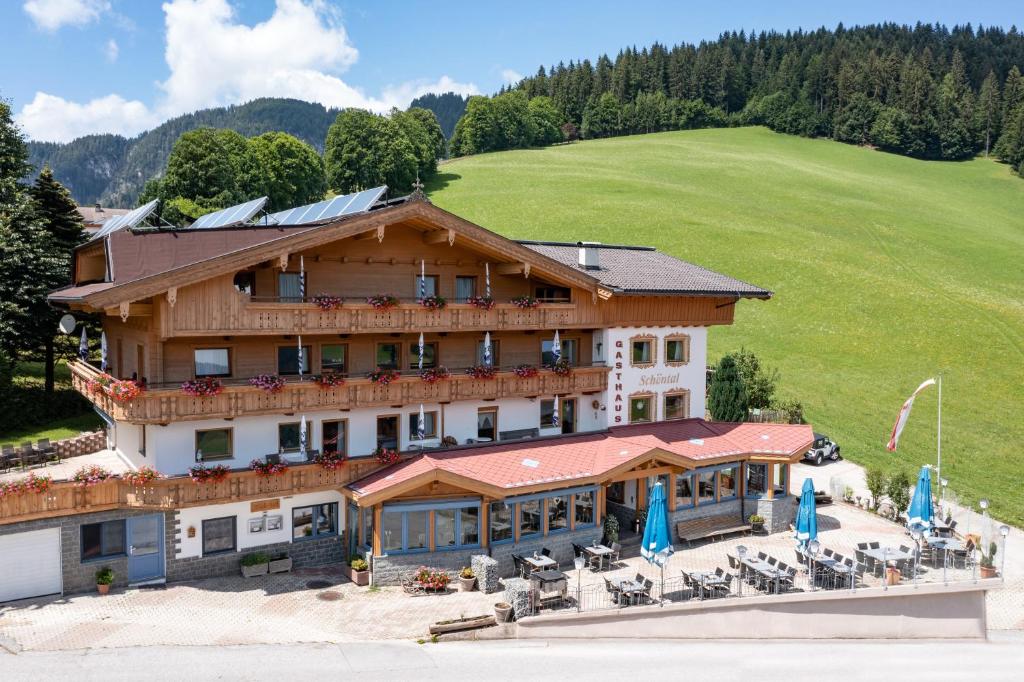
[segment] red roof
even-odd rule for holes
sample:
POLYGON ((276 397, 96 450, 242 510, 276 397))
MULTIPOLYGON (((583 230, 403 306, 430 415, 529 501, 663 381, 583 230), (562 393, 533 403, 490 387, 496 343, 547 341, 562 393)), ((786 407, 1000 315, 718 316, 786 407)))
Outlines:
POLYGON ((641 460, 653 450, 660 449, 690 460, 697 465, 700 461, 732 456, 757 455, 785 459, 805 450, 813 440, 812 428, 806 425, 707 422, 697 419, 615 427, 605 432, 563 438, 424 453, 381 470, 350 484, 349 488, 361 496, 370 495, 433 472, 443 471, 487 485, 511 491, 520 488, 545 484, 570 483, 575 480, 597 477, 634 460, 641 460))

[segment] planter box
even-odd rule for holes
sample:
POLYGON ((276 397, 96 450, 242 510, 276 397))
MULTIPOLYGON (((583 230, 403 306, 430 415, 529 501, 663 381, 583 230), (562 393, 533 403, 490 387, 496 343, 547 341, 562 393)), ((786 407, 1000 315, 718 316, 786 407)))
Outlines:
POLYGON ((269 564, 264 563, 251 566, 241 565, 241 572, 244 577, 249 578, 265 575, 268 574, 269 564))
POLYGON ((347 565, 343 565, 342 568, 344 573, 352 582, 358 586, 365 586, 369 585, 370 577, 370 570, 356 571, 347 565))
POLYGON ((274 573, 289 572, 292 570, 293 562, 292 558, 288 557, 283 557, 283 558, 271 560, 269 564, 269 573, 274 573))
POLYGON ((495 616, 487 615, 485 616, 467 617, 449 621, 444 621, 430 625, 429 630, 430 634, 435 635, 493 626, 496 622, 495 616))

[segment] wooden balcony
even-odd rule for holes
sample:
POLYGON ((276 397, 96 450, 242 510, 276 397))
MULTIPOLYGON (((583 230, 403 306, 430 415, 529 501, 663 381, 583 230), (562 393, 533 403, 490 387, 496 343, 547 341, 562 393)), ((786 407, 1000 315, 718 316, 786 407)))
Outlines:
POLYGON ((242 382, 228 384, 219 396, 200 398, 184 395, 178 386, 152 387, 133 400, 119 403, 105 393, 88 391, 88 381, 100 375, 94 367, 77 361, 71 365, 73 385, 88 399, 116 420, 142 424, 157 424, 198 419, 210 419, 323 410, 342 410, 369 407, 383 407, 421 403, 447 403, 459 400, 498 400, 506 398, 596 393, 606 390, 609 368, 605 366, 576 367, 567 377, 542 370, 536 377, 521 379, 511 371, 499 371, 493 380, 479 380, 454 370, 450 379, 433 383, 424 382, 417 374, 405 375, 388 385, 375 384, 364 378, 349 378, 343 386, 326 389, 309 380, 289 382, 279 393, 268 393, 242 382))
POLYGON ((173 510, 182 508, 285 496, 331 489, 337 489, 372 472, 381 466, 371 458, 367 460, 351 460, 339 469, 327 470, 316 464, 292 465, 283 475, 265 477, 248 470, 233 471, 220 483, 195 484, 187 475, 161 479, 142 487, 133 486, 119 479, 108 480, 89 487, 81 487, 69 481, 56 482, 44 493, 27 492, 22 494, 0 497, 0 525, 36 519, 117 509, 173 510))

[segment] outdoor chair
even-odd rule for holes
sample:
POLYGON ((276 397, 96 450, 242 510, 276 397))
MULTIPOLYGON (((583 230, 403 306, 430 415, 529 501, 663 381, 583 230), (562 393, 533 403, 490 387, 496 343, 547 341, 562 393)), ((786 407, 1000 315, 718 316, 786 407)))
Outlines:
POLYGON ((869 547, 868 543, 864 542, 857 544, 857 548, 860 550, 864 550, 869 548, 869 547))
POLYGON ((796 559, 796 563, 801 566, 802 570, 806 565, 806 558, 799 549, 796 549, 795 552, 796 559))
POLYGON ((583 556, 586 553, 581 545, 575 543, 571 543, 575 557, 583 556))
POLYGON ((541 555, 545 557, 550 557, 551 555, 551 549, 545 547, 541 549, 541 555))
POLYGON ((713 587, 713 592, 720 597, 727 597, 731 592, 731 586, 733 578, 732 574, 726 574, 724 583, 720 584, 715 584, 713 587))
POLYGON ((52 460, 60 463, 61 459, 55 446, 51 443, 49 439, 44 438, 37 441, 37 448, 46 462, 52 460))
POLYGON ((872 549, 879 549, 880 547, 880 542, 874 541, 876 542, 870 542, 869 544, 869 548, 872 549))
POLYGON ((911 548, 908 546, 904 545, 900 545, 899 547, 900 551, 907 553, 911 553, 911 548))
POLYGON ((618 563, 620 559, 621 549, 621 544, 617 542, 613 542, 610 548, 612 549, 612 553, 609 557, 609 566, 613 561, 618 563))
POLYGON ((637 582, 642 582, 643 587, 637 595, 637 600, 641 602, 651 602, 651 594, 654 584, 652 580, 646 578, 643 580, 637 582))
POLYGON ((780 590, 787 591, 794 588, 797 574, 797 568, 787 566, 785 569, 779 569, 785 571, 785 575, 779 578, 780 590))
POLYGON ((511 554, 514 568, 514 573, 520 577, 525 579, 525 563, 522 556, 514 553, 511 554))
POLYGON ((727 558, 729 565, 730 569, 735 570, 742 570, 742 566, 737 558, 731 554, 727 554, 727 558))
POLYGON ((757 555, 759 559, 764 560, 768 559, 768 555, 763 551, 759 551, 757 555))
POLYGON ((772 567, 777 566, 778 562, 776 558, 772 556, 773 557, 769 557, 767 561, 769 565, 774 566, 772 567))
POLYGON ((823 554, 827 557, 832 557, 834 553, 834 552, 831 548, 827 548, 823 550, 823 554))
POLYGON ((269 465, 275 465, 280 464, 281 460, 281 454, 269 454, 265 456, 265 463, 269 465))
POLYGON ((21 444, 21 460, 23 468, 26 467, 30 467, 40 463, 46 464, 45 462, 40 454, 35 451, 30 441, 21 444))

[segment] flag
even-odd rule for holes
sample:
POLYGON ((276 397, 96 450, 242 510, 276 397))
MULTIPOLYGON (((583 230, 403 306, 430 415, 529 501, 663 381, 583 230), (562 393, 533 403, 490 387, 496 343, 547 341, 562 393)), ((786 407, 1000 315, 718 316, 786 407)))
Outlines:
POLYGON ((558 330, 556 330, 554 336, 551 353, 552 353, 553 360, 552 365, 556 364, 561 358, 561 352, 560 339, 558 330))
POLYGON ((419 412, 417 430, 417 438, 421 441, 425 439, 425 418, 424 407, 422 403, 421 403, 419 412))
POLYGON ((552 417, 551 423, 553 427, 559 427, 559 399, 556 395, 554 402, 552 417))
POLYGON ((299 292, 300 301, 304 301, 306 296, 306 287, 304 265, 304 257, 300 255, 300 269, 299 292))
POLYGON ((307 449, 308 445, 307 432, 307 424, 304 414, 301 418, 299 430, 299 452, 303 459, 307 459, 307 449))
POLYGON ((418 369, 422 370, 424 363, 424 353, 425 349, 424 338, 422 331, 419 336, 418 345, 418 369))
POLYGON ((108 347, 105 332, 104 330, 101 334, 101 367, 100 365, 101 372, 107 372, 109 366, 108 363, 108 347))
POLYGON ((489 298, 491 295, 491 291, 489 271, 489 264, 485 262, 485 296, 489 298))
POLYGON ((901 408, 896 422, 893 428, 890 439, 887 445, 889 451, 895 452, 897 448, 899 438, 908 420, 914 400, 923 390, 929 386, 937 384, 935 378, 930 378, 923 382, 904 403, 901 408))
POLYGON ((492 366, 492 361, 491 338, 489 332, 486 332, 485 335, 482 358, 484 366, 492 366))
POLYGON ((78 352, 79 358, 83 361, 87 361, 89 353, 88 343, 85 325, 83 324, 78 352))
POLYGON ((303 373, 304 357, 304 352, 302 342, 302 338, 300 334, 298 337, 297 366, 298 364, 298 375, 301 382, 303 373))
POLYGON ((425 260, 421 259, 420 291, 420 298, 421 300, 425 299, 427 295, 426 292, 425 267, 425 260))

